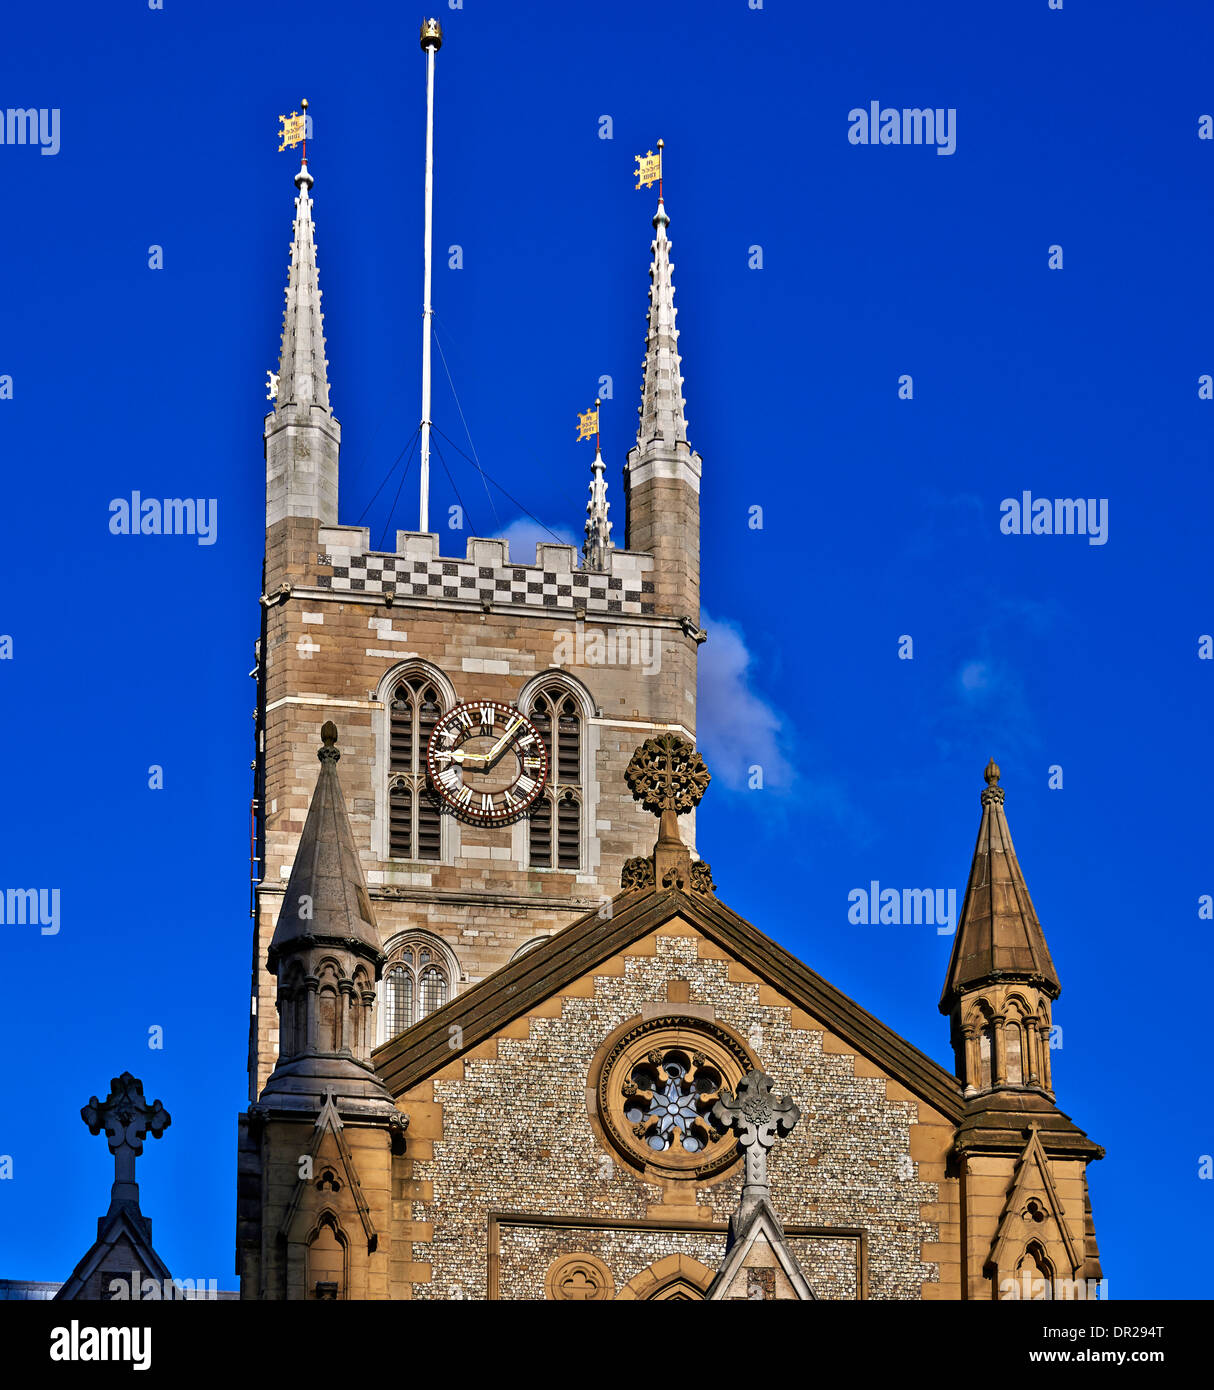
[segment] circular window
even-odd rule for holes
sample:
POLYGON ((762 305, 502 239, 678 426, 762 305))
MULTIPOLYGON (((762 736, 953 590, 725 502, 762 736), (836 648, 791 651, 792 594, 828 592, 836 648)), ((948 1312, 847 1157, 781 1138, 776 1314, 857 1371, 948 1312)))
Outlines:
POLYGON ((599 1068, 596 1092, 599 1118, 614 1146, 633 1163, 664 1175, 701 1179, 721 1173, 739 1157, 736 1139, 731 1132, 720 1133, 708 1116, 723 1087, 733 1090, 754 1064, 743 1043, 715 1022, 668 1015, 629 1024, 610 1040, 599 1068))

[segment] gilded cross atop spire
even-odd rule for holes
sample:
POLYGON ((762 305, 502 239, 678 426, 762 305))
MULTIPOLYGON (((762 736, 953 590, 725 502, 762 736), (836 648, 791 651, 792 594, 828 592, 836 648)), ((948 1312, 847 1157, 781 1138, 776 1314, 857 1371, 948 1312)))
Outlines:
POLYGON ((171 1124, 171 1117, 158 1099, 149 1105, 145 1099, 141 1081, 126 1071, 120 1076, 112 1079, 110 1093, 103 1103, 94 1095, 80 1113, 93 1136, 105 1130, 110 1151, 114 1157, 115 1171, 109 1215, 124 1206, 139 1210, 138 1188, 135 1178, 135 1161, 142 1153, 144 1140, 149 1133, 158 1139, 171 1124))

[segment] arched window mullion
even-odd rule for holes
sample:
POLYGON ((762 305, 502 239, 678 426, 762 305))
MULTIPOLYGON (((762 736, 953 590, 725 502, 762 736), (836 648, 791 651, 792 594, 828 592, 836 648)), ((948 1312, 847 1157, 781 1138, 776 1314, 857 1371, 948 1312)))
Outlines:
POLYGON ((565 686, 555 685, 540 690, 531 702, 528 715, 543 739, 548 755, 548 787, 531 812, 528 829, 529 863, 533 868, 575 871, 582 868, 582 850, 583 716, 578 701, 565 686))

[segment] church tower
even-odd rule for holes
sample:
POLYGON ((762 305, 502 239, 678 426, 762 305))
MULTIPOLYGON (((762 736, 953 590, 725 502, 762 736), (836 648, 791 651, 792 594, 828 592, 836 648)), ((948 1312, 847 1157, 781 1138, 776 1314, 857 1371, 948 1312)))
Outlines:
POLYGON ((1042 1280, 1064 1290, 1101 1281, 1086 1175, 1087 1164, 1105 1152, 1056 1107, 1051 1064, 1052 1006, 1062 990, 1010 837, 998 767, 992 759, 985 770, 979 833, 939 1010, 950 1017, 957 1074, 966 1106, 954 1143, 961 1176, 965 1271, 964 1297, 985 1299, 1041 1297, 1042 1280))
POLYGON ((257 647, 249 1099, 255 1102, 281 1063, 286 1039, 277 1009, 281 982, 265 968, 297 859, 312 790, 316 724, 331 717, 342 726, 342 772, 350 829, 384 958, 368 1022, 370 1045, 379 1046, 617 891, 624 861, 650 849, 651 832, 624 783, 623 771, 639 742, 668 731, 694 741, 699 623, 699 458, 687 442, 667 214, 660 200, 656 214, 639 428, 625 468, 624 547, 612 543, 604 462, 595 456, 584 548, 542 543, 533 555, 510 555, 506 539, 400 530, 391 551, 374 551, 368 527, 340 524, 338 471, 341 431, 331 402, 313 218, 313 177, 305 161, 299 171, 276 400, 265 422, 266 528, 261 637, 257 647), (520 715, 544 749, 543 789, 531 799, 516 795, 527 770, 509 794, 483 786, 526 748, 500 745, 520 715), (460 718, 478 720, 491 711, 479 752, 469 750, 460 718), (461 774, 479 789, 464 805, 452 804, 461 774), (432 734, 440 724, 440 765, 428 763, 432 734))

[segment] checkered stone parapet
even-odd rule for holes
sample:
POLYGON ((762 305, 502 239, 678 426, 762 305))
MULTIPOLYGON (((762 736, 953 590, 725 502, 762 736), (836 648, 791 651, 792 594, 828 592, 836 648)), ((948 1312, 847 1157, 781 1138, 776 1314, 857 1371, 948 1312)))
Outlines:
POLYGON ((318 556, 321 565, 332 567, 332 575, 318 576, 319 587, 339 593, 393 594, 401 599, 411 597, 516 605, 570 611, 583 607, 588 613, 642 616, 654 613, 652 580, 581 571, 560 572, 533 566, 488 567, 466 560, 443 558, 422 559, 384 553, 344 554, 337 552, 318 556))

